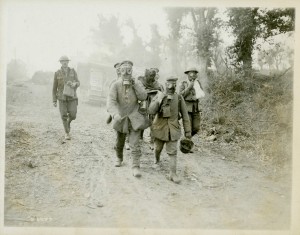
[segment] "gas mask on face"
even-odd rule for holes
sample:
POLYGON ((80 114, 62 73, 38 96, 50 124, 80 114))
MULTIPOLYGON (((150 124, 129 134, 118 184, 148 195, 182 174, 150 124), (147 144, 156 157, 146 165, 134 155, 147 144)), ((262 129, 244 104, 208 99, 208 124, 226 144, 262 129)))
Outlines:
POLYGON ((176 82, 167 82, 166 85, 166 92, 168 96, 168 99, 173 99, 173 96, 176 90, 176 82))
POLYGON ((132 70, 132 66, 128 65, 122 65, 120 68, 121 78, 122 76, 123 81, 123 85, 130 85, 131 83, 130 79, 131 81, 132 70))
POLYGON ((145 76, 147 83, 153 83, 155 81, 156 71, 152 69, 148 70, 149 69, 146 69, 145 74, 145 76))

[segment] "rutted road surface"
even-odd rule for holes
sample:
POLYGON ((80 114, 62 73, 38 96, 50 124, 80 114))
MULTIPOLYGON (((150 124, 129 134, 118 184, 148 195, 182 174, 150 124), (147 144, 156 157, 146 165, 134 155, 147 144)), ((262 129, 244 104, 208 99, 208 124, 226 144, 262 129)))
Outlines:
POLYGON ((236 146, 214 142, 208 142, 198 137, 195 141, 198 150, 194 153, 186 155, 179 153, 177 171, 183 182, 178 185, 165 179, 168 172, 168 156, 163 150, 162 165, 154 168, 154 158, 146 138, 142 145, 141 171, 143 176, 139 179, 132 176, 129 151, 125 151, 124 165, 119 168, 114 167, 115 154, 113 148, 115 135, 111 125, 105 124, 105 107, 92 106, 84 102, 84 95, 79 93, 80 99, 77 118, 72 124, 71 135, 73 139, 63 144, 63 128, 58 109, 52 106, 51 97, 51 87, 36 85, 28 82, 7 87, 7 111, 5 177, 5 226, 56 226, 117 228, 121 227, 142 228, 164 228, 231 229, 288 229, 290 225, 291 178, 290 166, 286 165, 279 170, 264 162, 259 161, 259 157, 236 146))

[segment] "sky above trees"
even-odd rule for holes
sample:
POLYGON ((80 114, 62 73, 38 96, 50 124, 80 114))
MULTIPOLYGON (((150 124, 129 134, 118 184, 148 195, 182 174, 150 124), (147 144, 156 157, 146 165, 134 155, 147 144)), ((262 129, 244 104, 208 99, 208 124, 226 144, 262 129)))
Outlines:
MULTIPOLYGON (((92 2, 88 4, 71 4, 54 2, 53 4, 31 4, 21 3, 8 5, 6 13, 7 20, 6 37, 7 46, 6 49, 6 57, 7 63, 13 59, 20 59, 25 62, 30 76, 37 70, 55 70, 60 66, 58 59, 61 55, 66 54, 71 58, 70 66, 75 67, 78 61, 98 60, 101 59, 110 63, 109 57, 115 50, 117 58, 126 58, 117 54, 117 47, 123 45, 127 47, 126 54, 137 60, 135 57, 143 56, 143 52, 139 55, 138 53, 132 54, 130 49, 142 51, 151 48, 158 51, 158 48, 154 48, 157 43, 161 45, 170 43, 166 39, 173 36, 175 40, 179 33, 171 29, 176 25, 172 19, 162 7, 138 5, 97 5, 92 2), (108 34, 103 35, 99 29, 100 25, 114 16, 116 20, 115 24, 119 27, 120 34, 119 38, 115 38, 108 34), (106 38, 106 44, 101 43, 106 38), (111 41, 110 47, 107 43, 111 41), (151 35, 156 35, 155 39, 151 35)), ((235 37, 230 30, 226 30, 222 27, 218 29, 219 36, 222 40, 222 45, 218 50, 222 51, 228 46, 233 44, 235 37)), ((197 41, 189 40, 190 36, 185 29, 178 41, 185 46, 182 49, 192 50, 189 45, 195 43, 201 43, 202 40, 197 41), (186 43, 181 40, 188 40, 186 43)), ((185 65, 189 63, 194 59, 179 55, 179 58, 173 58, 178 47, 174 43, 174 47, 168 52, 171 56, 174 64, 179 63, 177 60, 186 59, 185 65)), ((228 16, 224 7, 217 9, 216 16, 225 21, 228 21, 228 16)), ((186 13, 181 20, 184 22, 184 27, 192 27, 193 22, 193 18, 186 17, 186 13)), ((194 14, 197 18, 201 17, 201 12, 196 12, 187 8, 187 12, 194 14)), ((264 55, 256 53, 252 56, 256 58, 264 55)), ((203 50, 199 55, 205 54, 203 50)), ((203 35, 200 30, 198 35, 203 35)), ((150 62, 154 62, 154 56, 150 62)), ((109 32, 109 27, 105 32, 109 32)))

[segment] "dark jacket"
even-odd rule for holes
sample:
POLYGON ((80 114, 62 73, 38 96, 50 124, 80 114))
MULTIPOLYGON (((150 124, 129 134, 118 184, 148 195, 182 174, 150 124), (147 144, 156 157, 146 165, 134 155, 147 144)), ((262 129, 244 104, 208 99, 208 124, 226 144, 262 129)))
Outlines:
POLYGON ((78 79, 76 71, 72 68, 67 67, 67 73, 66 75, 62 68, 56 72, 55 72, 53 84, 53 88, 52 92, 53 102, 56 102, 58 98, 58 100, 60 100, 65 101, 67 97, 64 95, 63 94, 64 86, 68 81, 75 82, 76 82, 75 93, 75 94, 74 98, 68 98, 71 99, 78 99, 76 92, 76 90, 80 85, 80 83, 78 79))
POLYGON ((152 127, 152 133, 155 138, 165 141, 172 141, 179 140, 181 136, 181 130, 179 122, 179 112, 181 115, 185 134, 191 133, 191 129, 189 117, 187 112, 185 103, 181 95, 180 99, 178 94, 175 94, 173 100, 168 100, 166 95, 160 104, 157 99, 157 96, 154 97, 150 105, 148 110, 149 114, 157 114, 153 122, 152 127), (170 106, 170 117, 163 117, 163 110, 165 106, 170 106))
POLYGON ((147 123, 145 123, 145 116, 138 112, 139 106, 138 101, 144 101, 147 97, 147 93, 140 81, 136 80, 134 85, 130 85, 127 89, 123 84, 123 79, 119 79, 113 83, 110 88, 107 105, 107 109, 113 118, 117 114, 121 115, 121 120, 117 120, 113 119, 113 128, 118 131, 124 133, 129 133, 129 124, 135 130, 142 130, 146 128, 145 125, 150 125, 147 123))

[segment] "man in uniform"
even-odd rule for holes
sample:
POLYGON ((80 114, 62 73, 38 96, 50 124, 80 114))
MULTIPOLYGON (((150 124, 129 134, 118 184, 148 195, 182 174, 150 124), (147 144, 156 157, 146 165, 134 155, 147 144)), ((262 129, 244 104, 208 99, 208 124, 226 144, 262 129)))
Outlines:
POLYGON ((178 78, 174 77, 169 77, 166 82, 166 92, 159 92, 153 99, 149 107, 149 114, 157 114, 152 125, 152 132, 155 139, 155 162, 157 165, 160 161, 160 155, 163 148, 164 144, 166 144, 166 151, 169 156, 169 162, 170 172, 168 176, 168 179, 176 183, 181 182, 176 173, 177 157, 177 143, 181 136, 181 130, 179 122, 180 117, 179 112, 181 115, 186 138, 191 138, 191 131, 189 119, 185 103, 181 95, 175 94, 176 88, 176 83, 178 78))
POLYGON ((132 77, 132 69, 133 63, 130 61, 123 61, 120 65, 121 79, 119 79, 113 83, 110 89, 108 100, 108 105, 107 109, 113 119, 113 127, 117 133, 117 138, 115 147, 117 158, 115 166, 120 167, 123 161, 123 151, 126 135, 128 135, 131 152, 132 166, 133 174, 136 178, 141 176, 140 169, 141 146, 140 148, 140 135, 141 131, 148 127, 144 117, 139 111, 139 105, 138 100, 142 101, 147 98, 147 93, 140 81, 136 80, 132 77))
POLYGON ((156 73, 155 79, 157 82, 160 76, 159 75, 159 69, 157 68, 151 68, 152 71, 153 69, 156 73))
POLYGON ((72 68, 68 67, 69 59, 67 56, 62 56, 59 60, 62 66, 55 74, 54 77, 52 94, 54 107, 57 107, 57 99, 59 102, 59 106, 60 114, 62 119, 65 132, 65 140, 71 140, 70 136, 71 122, 76 119, 78 99, 76 92, 77 89, 80 85, 77 75, 76 71, 72 68))
MULTIPOLYGON (((111 87, 113 83, 117 81, 117 80, 121 78, 120 65, 120 63, 116 63, 114 66, 115 70, 116 68, 117 78, 112 81, 109 86, 109 88, 111 87)), ((126 137, 125 144, 125 146, 126 150, 130 150, 128 137, 126 137)), ((106 122, 107 122, 108 125, 112 120, 112 117, 109 113, 109 116, 106 122)))
MULTIPOLYGON (((146 102, 146 106, 148 106, 151 102, 151 101, 158 91, 163 91, 163 87, 160 83, 159 85, 158 81, 155 79, 157 74, 156 72, 156 69, 150 68, 152 69, 146 69, 145 71, 145 75, 138 78, 142 83, 148 94, 146 102)), ((154 139, 150 131, 151 142, 150 140, 150 148, 153 149, 153 147, 154 139)), ((150 122, 152 123, 153 119, 154 119, 154 115, 149 115, 150 122)), ((141 137, 143 140, 143 132, 142 130, 141 137)))
POLYGON ((183 81, 179 89, 179 93, 183 96, 187 107, 189 117, 191 125, 191 131, 192 136, 193 136, 199 132, 200 128, 200 102, 199 104, 200 98, 205 97, 205 93, 204 93, 200 82, 197 75, 199 71, 195 68, 191 68, 184 72, 188 77, 188 81, 183 81))

